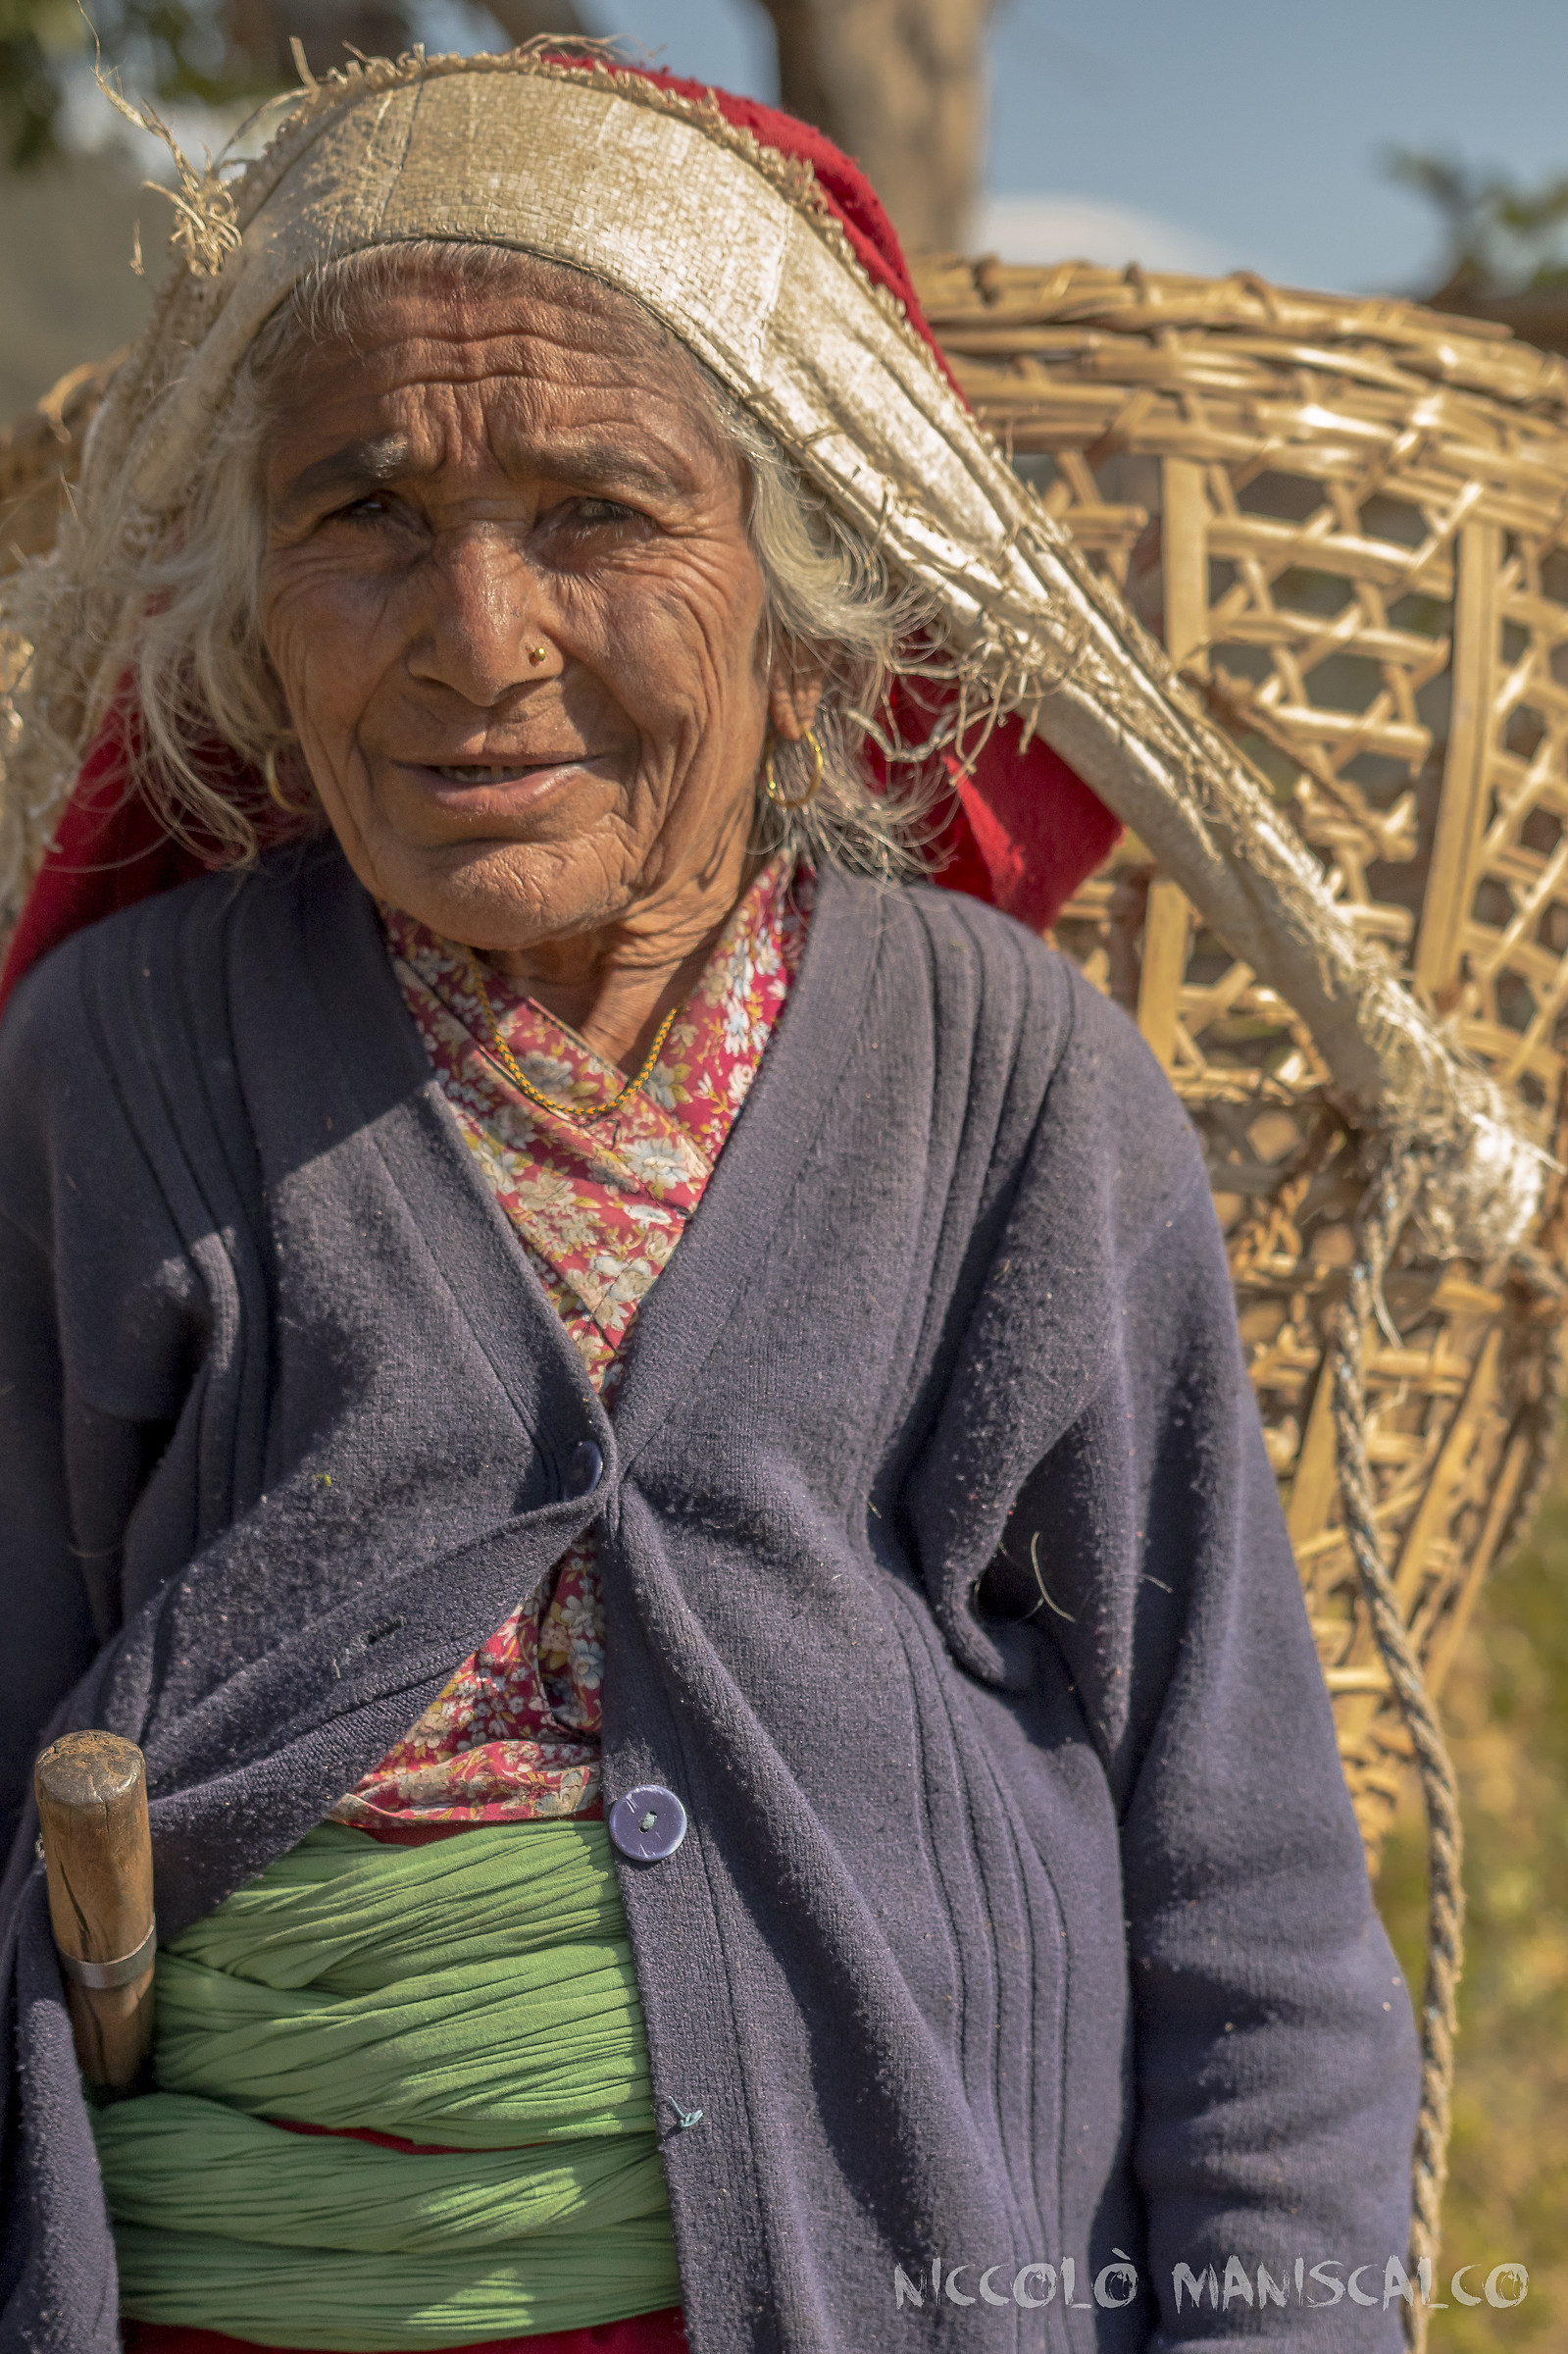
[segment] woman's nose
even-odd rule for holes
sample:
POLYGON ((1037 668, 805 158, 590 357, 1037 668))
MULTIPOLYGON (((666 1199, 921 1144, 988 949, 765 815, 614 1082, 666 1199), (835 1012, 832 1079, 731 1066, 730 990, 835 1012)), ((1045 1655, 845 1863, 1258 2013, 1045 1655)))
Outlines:
POLYGON ((549 619, 537 572, 510 535, 497 529, 476 528, 453 535, 426 568, 426 609, 406 663, 412 678, 447 689, 477 707, 491 708, 524 683, 540 678, 536 655, 549 619))

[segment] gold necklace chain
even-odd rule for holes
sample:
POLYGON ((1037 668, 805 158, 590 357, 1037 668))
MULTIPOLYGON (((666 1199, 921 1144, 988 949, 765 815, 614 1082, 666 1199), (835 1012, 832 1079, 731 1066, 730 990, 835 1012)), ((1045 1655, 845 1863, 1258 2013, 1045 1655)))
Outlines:
POLYGON ((606 1118, 623 1107, 645 1084, 657 1062, 679 1009, 673 1006, 661 1023, 645 1060, 636 1074, 626 1082, 610 1101, 588 1108, 552 1099, 533 1086, 525 1075, 502 1035, 477 957, 468 958, 475 990, 483 1010, 497 1060, 515 1086, 532 1102, 547 1111, 585 1122, 606 1118))

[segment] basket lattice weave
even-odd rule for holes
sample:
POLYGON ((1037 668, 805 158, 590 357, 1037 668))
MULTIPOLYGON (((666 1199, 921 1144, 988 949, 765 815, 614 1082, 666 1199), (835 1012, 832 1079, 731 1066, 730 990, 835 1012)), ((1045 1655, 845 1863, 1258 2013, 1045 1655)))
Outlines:
MULTIPOLYGON (((952 259, 922 265, 919 292, 967 396, 1042 498, 1163 642, 1290 810, 1341 905, 1397 962, 1458 1048, 1511 1089, 1533 1137, 1563 1160, 1568 1058, 1568 365, 1488 331, 1399 303, 1287 294, 1246 276, 1219 281, 1070 265, 1040 270, 952 259)), ((1133 1009, 1200 1130, 1230 1252, 1239 1323, 1289 1516, 1352 1796, 1374 1865, 1410 1757, 1410 1739, 1370 1625, 1341 1520, 1329 1341, 1354 1254, 1352 1228, 1380 1141, 1356 1132, 1335 1102, 1309 1030, 1207 931, 1136 844, 1126 844, 1066 908, 1057 937, 1098 984, 1133 1009)), ((1441 1259, 1407 1227, 1363 1365, 1377 1522, 1414 1648, 1436 1692, 1460 1655, 1487 1567, 1521 1530, 1546 1464, 1558 1387, 1560 1183, 1552 1182, 1535 1247, 1500 1266, 1441 1259)))
MULTIPOLYGON (((1558 1161, 1568 1152, 1568 367, 1485 328, 1397 304, 1283 293, 1260 282, 936 259, 917 266, 920 294, 968 397, 1043 499, 1173 654, 1291 812, 1342 905, 1400 964, 1458 1046, 1513 1089, 1528 1128, 1558 1161)), ((1229 1245, 1239 1319, 1337 1720, 1345 1772, 1373 1864, 1410 1759, 1410 1740, 1371 1629, 1341 1521, 1328 1341, 1354 1254, 1352 1228, 1381 1141, 1356 1130, 1335 1100, 1309 1029, 1203 926, 1136 842, 1127 842, 1067 906, 1056 935, 1095 982, 1133 1010, 1200 1130, 1229 1245)), ((1438 1258, 1411 1226, 1398 1248, 1364 1368, 1378 1526, 1429 1687, 1439 1689, 1459 1656, 1486 1569, 1522 1527, 1544 1468, 1559 1380, 1561 1189, 1554 1179, 1534 1250, 1494 1266, 1438 1258)), ((78 370, 0 439, 0 568, 48 547, 108 368, 78 370)))

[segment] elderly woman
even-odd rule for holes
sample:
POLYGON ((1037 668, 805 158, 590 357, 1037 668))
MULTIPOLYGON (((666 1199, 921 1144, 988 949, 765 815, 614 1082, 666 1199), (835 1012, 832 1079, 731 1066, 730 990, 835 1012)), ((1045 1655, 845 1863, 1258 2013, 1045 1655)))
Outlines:
POLYGON ((236 192, 193 188, 175 279, 95 429, 76 522, 32 597, 19 792, 80 773, 19 934, 0 1049, 4 1750, 12 1814, 1 2345, 143 2348, 617 2348, 1149 2347, 1259 2334, 1290 2347, 1396 2345, 1384 2267, 1404 2250, 1415 2072, 1409 2008, 1376 1917, 1239 1348, 1205 1175, 1180 1108, 1129 1024, 1037 939, 1043 917, 1110 839, 1098 804, 1008 714, 1041 708, 1029 570, 1050 530, 972 425, 929 348, 888 229, 851 166, 777 115, 562 52, 370 68, 313 89, 236 192), (90 2110, 76 2075, 25 1794, 40 1744, 92 1723, 137 1740, 148 1762, 161 1942, 153 2083, 90 2110))

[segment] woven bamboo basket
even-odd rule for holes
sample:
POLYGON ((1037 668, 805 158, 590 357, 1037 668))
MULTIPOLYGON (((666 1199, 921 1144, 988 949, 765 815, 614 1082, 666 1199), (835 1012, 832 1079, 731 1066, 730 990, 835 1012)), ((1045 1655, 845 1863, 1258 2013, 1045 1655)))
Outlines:
MULTIPOLYGON (((919 268, 920 295, 968 397, 1026 478, 1167 650, 1286 808, 1362 936, 1381 943, 1456 1048, 1512 1091, 1525 1129, 1560 1163, 1568 1134, 1568 367, 1490 328, 1405 305, 1283 292, 1258 281, 936 259, 919 268)), ((1345 1118, 1306 1025, 1232 955, 1136 842, 1127 841, 1065 908, 1056 936, 1093 981, 1133 1011, 1199 1129, 1228 1244, 1240 1326, 1336 1717, 1341 1758, 1373 1867, 1411 1757, 1411 1739, 1372 1633, 1342 1521, 1328 1352, 1378 1142, 1345 1118)), ((1532 1247, 1495 1265, 1442 1258, 1413 1220, 1399 1238, 1363 1365, 1376 1519, 1406 1625, 1433 1693, 1456 1664, 1488 1566, 1521 1534, 1549 1458, 1559 1390, 1563 1185, 1553 1173, 1532 1247)))
MULTIPOLYGON (((1398 304, 1280 292, 1247 276, 1219 280, 936 258, 917 266, 920 294, 969 399, 1041 498, 1185 671, 1290 813, 1342 907, 1390 953, 1461 1049, 1510 1087, 1531 1134, 1560 1162, 1568 1135, 1568 368, 1488 327, 1398 304)), ((1412 1751, 1371 1626, 1342 1525, 1328 1348, 1377 1146, 1340 1108, 1307 1025, 1227 949, 1135 840, 1127 840, 1063 911, 1056 937, 1095 983, 1133 1011, 1198 1127, 1229 1246, 1239 1323, 1294 1541, 1350 1790, 1374 1867, 1412 1751)), ((1432 1690, 1453 1669, 1487 1567, 1520 1533, 1548 1458, 1559 1382, 1561 1184, 1553 1177, 1534 1248, 1492 1266, 1440 1257, 1413 1223, 1400 1240, 1364 1367, 1377 1521, 1405 1620, 1432 1690)), ((112 363, 76 370, 0 439, 0 570, 47 547, 112 363)))

